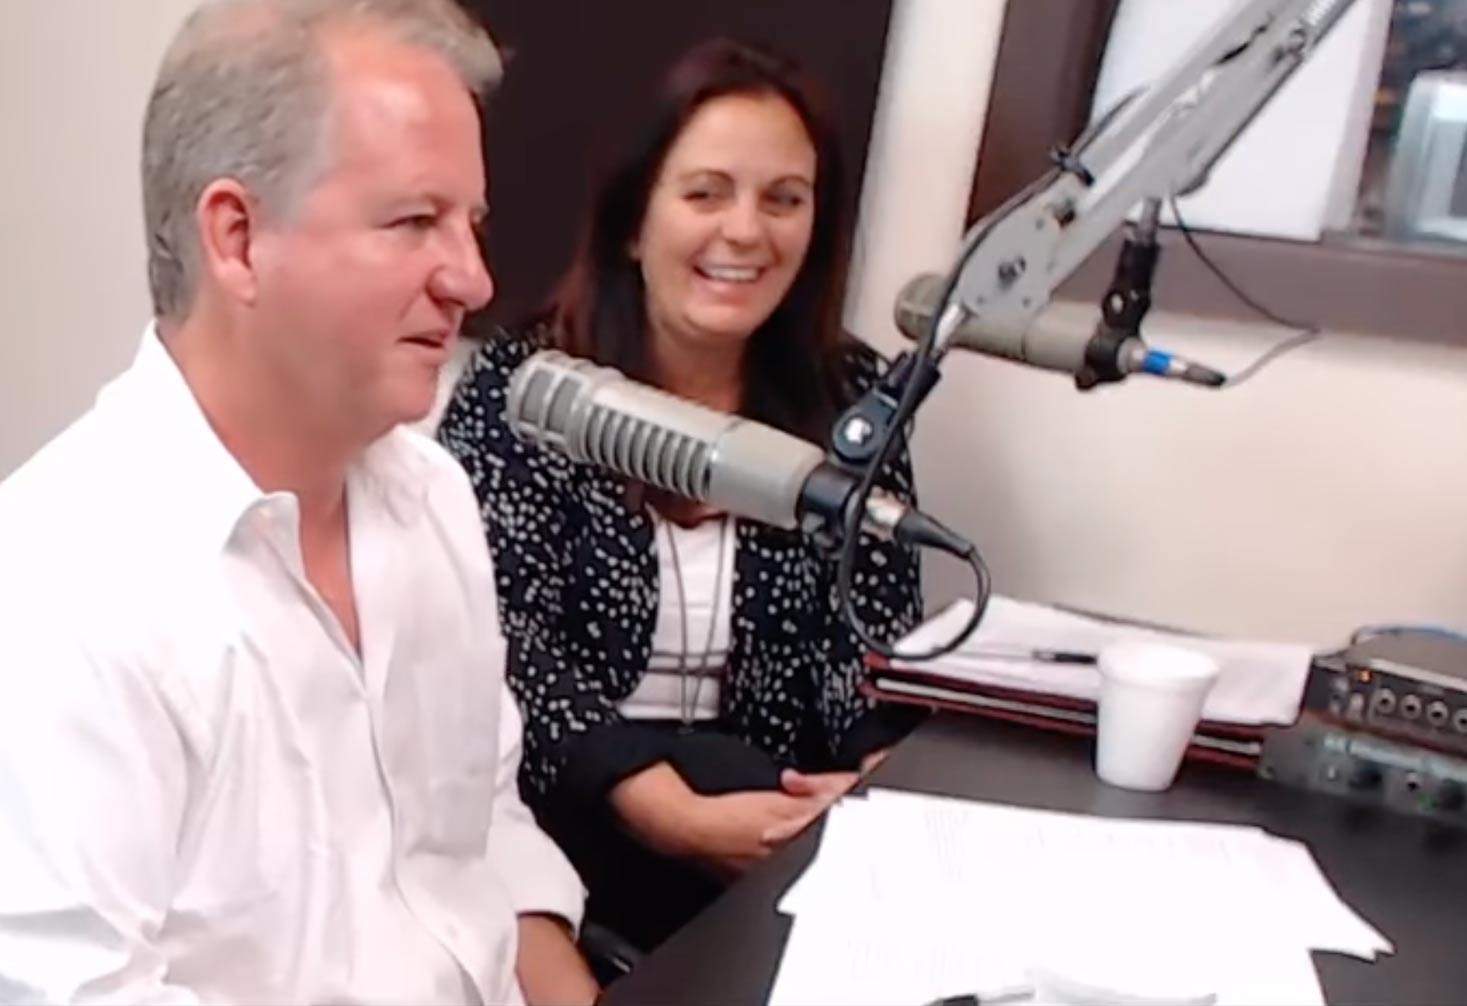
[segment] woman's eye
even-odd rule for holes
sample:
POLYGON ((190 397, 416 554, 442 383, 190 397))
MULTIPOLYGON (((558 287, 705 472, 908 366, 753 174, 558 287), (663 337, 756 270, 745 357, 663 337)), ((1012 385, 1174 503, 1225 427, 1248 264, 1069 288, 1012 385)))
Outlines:
POLYGON ((804 195, 799 193, 772 193, 767 197, 769 202, 776 207, 783 210, 794 210, 804 205, 806 200, 804 195))

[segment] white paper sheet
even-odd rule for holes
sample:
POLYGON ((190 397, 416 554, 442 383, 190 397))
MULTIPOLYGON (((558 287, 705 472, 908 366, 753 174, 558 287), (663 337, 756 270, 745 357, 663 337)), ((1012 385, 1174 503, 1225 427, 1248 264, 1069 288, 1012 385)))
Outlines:
POLYGON ((945 996, 1033 985, 1038 971, 1093 987, 1174 1000, 1213 994, 1219 1003, 1323 1003, 1309 951, 1333 950, 1369 959, 1392 948, 1385 938, 1339 899, 1304 846, 1247 826, 1115 820, 875 789, 865 798, 848 798, 832 808, 818 856, 779 903, 796 920, 769 1001, 780 1006, 817 1003, 923 1003, 945 996))

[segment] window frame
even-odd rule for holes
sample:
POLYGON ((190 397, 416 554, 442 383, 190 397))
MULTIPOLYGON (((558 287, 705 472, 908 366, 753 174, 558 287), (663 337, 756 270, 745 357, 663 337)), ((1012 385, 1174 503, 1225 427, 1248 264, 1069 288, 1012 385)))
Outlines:
MULTIPOLYGON (((1194 230, 1198 243, 1228 276, 1277 315, 1319 325, 1324 331, 1387 336, 1467 346, 1467 325, 1461 305, 1467 301, 1467 254, 1399 244, 1372 238, 1328 234, 1318 244, 1194 230)), ((1080 6, 1069 0, 1012 0, 1007 4, 990 106, 985 123, 968 211, 969 226, 1050 167, 1049 150, 1074 138, 1086 123, 1105 48, 1121 0, 1099 0, 1080 6)), ((1154 303, 1165 310, 1243 321, 1259 321, 1259 316, 1225 289, 1172 228, 1164 228, 1159 239, 1163 249, 1154 285, 1154 303)), ((1108 287, 1122 240, 1119 232, 1106 241, 1055 293, 1059 299, 1097 302, 1108 287)))

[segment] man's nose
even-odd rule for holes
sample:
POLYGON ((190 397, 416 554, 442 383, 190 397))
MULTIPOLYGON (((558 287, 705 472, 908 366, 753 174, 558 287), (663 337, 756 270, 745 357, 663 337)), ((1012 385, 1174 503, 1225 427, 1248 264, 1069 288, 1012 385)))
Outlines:
POLYGON ((462 306, 466 312, 476 311, 489 303, 494 293, 494 285, 476 235, 472 228, 465 227, 450 240, 442 263, 432 276, 432 292, 435 298, 454 302, 462 306))

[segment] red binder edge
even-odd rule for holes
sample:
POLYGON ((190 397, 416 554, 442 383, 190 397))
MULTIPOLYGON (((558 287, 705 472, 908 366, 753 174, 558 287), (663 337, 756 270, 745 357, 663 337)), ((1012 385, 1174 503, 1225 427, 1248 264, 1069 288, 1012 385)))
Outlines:
MULTIPOLYGON (((933 673, 893 667, 883 656, 868 654, 866 658, 868 673, 861 686, 862 692, 873 700, 947 710, 1030 726, 1073 736, 1093 737, 1096 731, 1093 721, 1097 708, 1095 702, 1066 696, 980 684, 933 673), (1088 718, 1088 723, 1034 712, 1000 709, 936 697, 910 695, 884 690, 880 683, 883 678, 987 698, 1045 708, 1088 718)), ((1197 736, 1226 742, 1258 745, 1259 752, 1245 754, 1192 743, 1185 752, 1185 759, 1251 772, 1256 771, 1264 732, 1263 727, 1202 721, 1197 736)))

